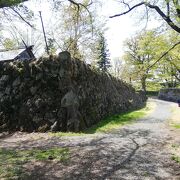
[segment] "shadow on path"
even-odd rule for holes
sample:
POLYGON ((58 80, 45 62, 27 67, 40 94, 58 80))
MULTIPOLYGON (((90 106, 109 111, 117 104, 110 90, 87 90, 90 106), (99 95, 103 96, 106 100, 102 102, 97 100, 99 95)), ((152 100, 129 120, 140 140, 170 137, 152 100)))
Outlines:
POLYGON ((7 136, 3 138, 0 138, 0 147, 18 150, 29 149, 31 148, 46 149, 54 147, 68 147, 70 150, 70 155, 69 160, 65 162, 51 161, 28 162, 24 167, 28 175, 25 179, 30 180, 34 179, 39 180, 60 180, 103 180, 107 179, 134 180, 179 180, 180 176, 179 172, 180 166, 171 160, 171 155, 167 147, 167 144, 171 143, 172 135, 165 125, 166 121, 171 114, 170 109, 170 103, 157 100, 155 100, 157 107, 155 111, 148 117, 140 120, 132 124, 124 126, 124 127, 106 134, 100 134, 93 136, 67 137, 65 138, 53 137, 43 134, 28 136, 21 140, 21 135, 17 137, 13 136, 7 136))

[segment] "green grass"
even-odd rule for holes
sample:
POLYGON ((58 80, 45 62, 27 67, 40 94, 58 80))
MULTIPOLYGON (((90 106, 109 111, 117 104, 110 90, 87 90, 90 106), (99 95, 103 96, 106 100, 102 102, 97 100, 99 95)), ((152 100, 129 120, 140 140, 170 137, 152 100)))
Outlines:
POLYGON ((54 133, 50 132, 49 135, 54 136, 58 136, 56 137, 63 136, 67 136, 65 137, 71 136, 69 137, 76 136, 82 136, 86 134, 82 132, 77 133, 75 132, 56 132, 54 133))
POLYGON ((175 162, 180 164, 180 157, 176 155, 172 155, 171 159, 175 161, 175 162))
POLYGON ((180 145, 176 144, 172 144, 172 146, 171 144, 172 148, 176 149, 180 147, 180 145))
POLYGON ((95 125, 84 132, 84 133, 88 134, 92 134, 100 132, 108 132, 114 129, 116 129, 124 125, 131 123, 136 120, 144 116, 145 114, 146 113, 142 110, 138 110, 140 111, 135 111, 124 113, 122 113, 118 115, 114 115, 110 117, 108 117, 104 119, 95 125))
POLYGON ((25 150, 9 150, 0 148, 0 179, 25 179, 29 176, 28 175, 24 167, 23 166, 27 163, 33 161, 41 161, 54 160, 64 162, 66 162, 68 159, 69 150, 66 148, 55 148, 57 147, 53 148, 41 150, 39 149, 25 150))
POLYGON ((171 158, 171 159, 175 161, 175 162, 180 164, 180 153, 179 155, 180 149, 180 144, 173 144, 171 145, 172 149, 172 153, 173 151, 171 158))
POLYGON ((169 120, 169 125, 174 128, 176 129, 180 129, 180 125, 179 112, 179 107, 176 105, 175 105, 171 107, 172 116, 171 117, 169 120))
POLYGON ((144 117, 147 113, 148 112, 152 109, 152 105, 148 104, 146 107, 139 110, 133 111, 128 112, 115 115, 105 118, 98 123, 86 130, 82 132, 78 133, 68 132, 66 133, 64 132, 50 133, 50 135, 55 136, 83 136, 88 134, 103 133, 101 132, 105 133, 110 131, 114 129, 116 129, 124 125, 131 123, 140 118, 144 117))
POLYGON ((177 129, 180 129, 180 124, 172 124, 173 127, 177 129))

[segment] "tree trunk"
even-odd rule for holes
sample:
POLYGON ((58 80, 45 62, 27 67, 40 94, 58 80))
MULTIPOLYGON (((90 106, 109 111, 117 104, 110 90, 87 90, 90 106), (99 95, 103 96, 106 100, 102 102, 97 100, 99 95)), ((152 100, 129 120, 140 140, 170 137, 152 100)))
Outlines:
POLYGON ((141 79, 141 88, 144 93, 146 93, 146 83, 147 75, 143 75, 141 79))

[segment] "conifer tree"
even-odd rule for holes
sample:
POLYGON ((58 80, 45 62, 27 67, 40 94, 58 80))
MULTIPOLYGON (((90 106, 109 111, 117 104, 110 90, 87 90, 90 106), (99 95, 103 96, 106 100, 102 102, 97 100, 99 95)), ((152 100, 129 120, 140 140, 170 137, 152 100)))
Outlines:
POLYGON ((99 69, 103 72, 108 72, 108 70, 111 66, 110 64, 109 51, 107 47, 106 39, 105 38, 103 33, 100 33, 99 36, 97 49, 98 53, 98 58, 97 65, 99 69))

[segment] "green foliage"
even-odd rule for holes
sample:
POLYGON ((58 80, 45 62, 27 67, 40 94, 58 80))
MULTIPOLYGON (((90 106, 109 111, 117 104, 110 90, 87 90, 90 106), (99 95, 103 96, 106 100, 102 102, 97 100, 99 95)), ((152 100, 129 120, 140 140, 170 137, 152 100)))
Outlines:
POLYGON ((141 33, 125 42, 126 51, 123 58, 125 62, 125 66, 122 74, 122 78, 132 83, 137 84, 141 84, 141 89, 146 91, 147 87, 151 90, 157 90, 163 86, 170 87, 168 86, 174 87, 178 84, 177 82, 180 78, 178 78, 179 75, 180 65, 179 61, 180 57, 177 47, 173 49, 169 52, 159 61, 157 61, 166 51, 172 47, 172 45, 176 43, 178 38, 177 33, 169 32, 166 34, 160 34, 155 31, 146 31, 148 32, 141 33), (152 87, 152 82, 159 86, 152 87))
POLYGON ((16 150, 0 149, 0 179, 2 178, 11 179, 16 177, 19 179, 26 179, 26 178, 28 175, 25 168, 24 167, 25 164, 32 161, 41 161, 54 160, 64 162, 68 160, 69 150, 66 148, 61 148, 55 147, 55 148, 40 150, 41 149, 23 150, 16 150))
POLYGON ((82 59, 83 56, 82 55, 80 52, 78 45, 78 40, 74 38, 70 37, 66 39, 64 43, 64 48, 69 51, 71 55, 73 58, 82 59))
POLYGON ((162 87, 163 89, 163 87, 160 82, 151 81, 147 81, 147 91, 159 91, 162 87))
POLYGON ((139 81, 141 84, 141 89, 145 91, 146 91, 146 80, 153 77, 153 73, 152 72, 154 67, 150 68, 151 64, 155 61, 157 56, 160 54, 159 49, 160 38, 155 31, 146 31, 148 32, 141 33, 136 36, 133 38, 129 39, 125 42, 126 52, 124 56, 124 59, 126 63, 127 68, 125 73, 124 76, 131 78, 131 81, 139 81))
MULTIPOLYGON (((48 9, 50 9, 51 18, 53 21, 49 20, 46 30, 47 38, 49 38, 48 42, 49 50, 52 55, 58 48, 62 51, 69 51, 72 57, 77 59, 88 60, 88 62, 94 61, 96 54, 95 49, 97 38, 97 31, 104 26, 102 19, 102 17, 100 22, 97 13, 97 8, 101 4, 97 1, 85 0, 75 3, 68 1, 57 1, 49 0, 44 2, 48 5, 48 9)), ((18 4, 19 1, 13 1, 12 5, 18 5, 12 8, 18 13, 16 13, 11 9, 6 8, 7 12, 5 13, 7 17, 2 20, 8 22, 12 19, 13 23, 12 27, 5 26, 5 30, 9 27, 9 32, 13 32, 10 35, 6 35, 19 42, 23 39, 27 44, 30 43, 34 45, 34 52, 39 55, 39 50, 42 50, 43 46, 43 36, 39 33, 35 27, 39 22, 38 18, 32 18, 34 14, 34 8, 25 3, 18 4), (34 27, 31 31, 27 31, 18 24, 24 22, 32 27, 34 27), (33 37, 28 37, 32 34, 33 37), (16 14, 16 16, 13 15, 16 14)), ((38 6, 45 1, 38 0, 32 3, 37 6, 38 6)), ((45 26, 47 18, 43 18, 45 26)), ((2 2, 11 2, 6 0, 2 2)), ((6 4, 8 8, 9 5, 6 4)), ((3 25, 7 23, 3 23, 3 25)), ((6 36, 5 34, 2 35, 6 36)))
POLYGON ((97 60, 98 58, 97 64, 99 69, 104 72, 107 72, 110 67, 111 67, 110 63, 109 54, 109 50, 107 49, 107 45, 106 40, 103 33, 99 33, 98 45, 97 46, 98 55, 97 60))
MULTIPOLYGON (((161 82, 164 87, 177 87, 178 83, 179 81, 180 83, 180 73, 179 75, 180 69, 180 60, 179 45, 177 46, 169 52, 168 53, 158 64, 158 68, 156 72, 157 76, 157 79, 161 82)), ((176 33, 170 31, 169 33, 164 34, 164 39, 165 45, 163 46, 167 49, 169 49, 175 44, 176 44, 179 38, 179 35, 176 33)))
POLYGON ((55 54, 56 50, 56 48, 54 44, 55 40, 54 42, 54 39, 50 38, 48 38, 48 43, 47 41, 48 47, 48 51, 49 49, 50 54, 55 54))
POLYGON ((6 38, 3 42, 3 46, 4 46, 6 50, 11 50, 16 48, 17 46, 16 42, 8 38, 6 38))
MULTIPOLYGON (((96 15, 96 3, 89 0, 82 0, 81 3, 84 6, 78 6, 72 3, 68 4, 67 3, 61 4, 60 15, 58 14, 60 17, 57 21, 56 25, 56 29, 54 29, 54 33, 56 38, 56 41, 61 44, 60 46, 62 50, 65 50, 70 52, 72 57, 79 59, 84 59, 88 57, 86 56, 91 56, 88 54, 94 54, 94 51, 96 32, 98 26, 96 22, 98 18, 96 15), (61 18, 63 15, 63 19, 61 18)), ((87 60, 89 61, 89 57, 88 58, 87 60)))

